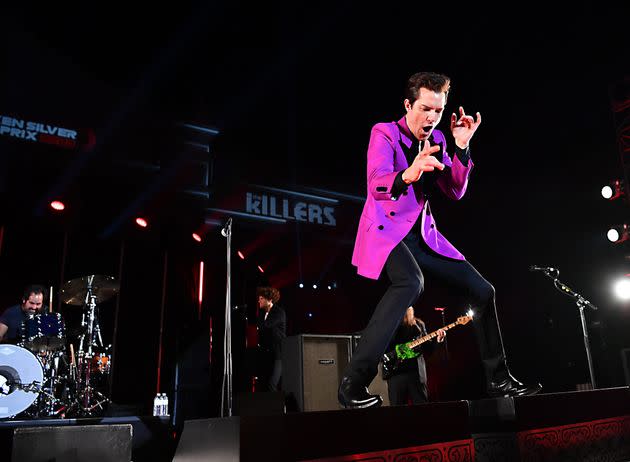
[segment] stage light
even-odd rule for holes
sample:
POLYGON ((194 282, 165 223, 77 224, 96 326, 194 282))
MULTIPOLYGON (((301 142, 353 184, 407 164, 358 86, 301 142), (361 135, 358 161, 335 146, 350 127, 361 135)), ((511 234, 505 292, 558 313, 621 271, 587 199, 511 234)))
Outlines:
POLYGON ((52 208, 57 211, 61 211, 65 209, 65 205, 63 202, 56 200, 50 203, 51 208, 52 208))
POLYGON ((139 217, 135 219, 136 224, 141 227, 144 228, 145 228, 149 225, 148 224, 147 220, 141 217, 139 217))
POLYGON ((262 273, 264 273, 264 272, 263 268, 259 265, 257 266, 258 270, 262 273))
POLYGON ((601 191, 602 197, 609 200, 614 200, 620 197, 625 195, 624 189, 624 185, 623 181, 619 180, 613 180, 602 188, 601 191))
POLYGON ((602 188, 601 193, 602 197, 606 199, 611 199, 611 198, 613 195, 613 189, 609 186, 607 185, 602 188))
POLYGON ((618 280, 614 284, 613 289, 615 294, 619 299, 624 300, 630 300, 630 280, 627 276, 623 278, 618 280))
POLYGON ((313 313, 310 312, 306 315, 310 318, 314 317, 313 316, 313 313))
POLYGON ((617 225, 612 227, 608 230, 607 235, 608 240, 614 243, 618 244, 627 240, 630 236, 630 232, 627 225, 625 223, 621 225, 617 225))
POLYGON ((299 283, 299 288, 304 288, 304 284, 303 283, 299 283))
POLYGON ((327 286, 328 290, 332 290, 332 287, 329 285, 327 286))
POLYGON ((314 288, 312 289, 317 289, 317 285, 315 284, 314 283, 312 287, 314 288))
POLYGON ((239 257, 243 260, 245 259, 245 257, 243 253, 239 250, 237 253, 239 257))
POLYGON ((200 260, 199 271, 199 280, 198 295, 198 299, 199 305, 200 307, 203 301, 203 296, 204 274, 204 262, 200 260))
POLYGON ((202 241, 202 239, 200 235, 196 233, 192 233, 192 237, 195 241, 200 242, 202 241))

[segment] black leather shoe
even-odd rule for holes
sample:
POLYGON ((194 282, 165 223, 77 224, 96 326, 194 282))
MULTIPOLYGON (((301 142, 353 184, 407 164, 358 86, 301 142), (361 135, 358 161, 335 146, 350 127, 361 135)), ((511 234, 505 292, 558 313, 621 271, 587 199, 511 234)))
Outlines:
POLYGON ((513 397, 533 395, 541 391, 543 386, 539 383, 536 383, 527 385, 522 383, 509 374, 508 378, 500 382, 491 382, 486 393, 492 398, 501 397, 513 397))
POLYGON ((367 387, 354 381, 351 377, 344 377, 338 389, 338 400, 341 405, 346 408, 363 408, 378 407, 382 405, 382 396, 369 394, 367 387))

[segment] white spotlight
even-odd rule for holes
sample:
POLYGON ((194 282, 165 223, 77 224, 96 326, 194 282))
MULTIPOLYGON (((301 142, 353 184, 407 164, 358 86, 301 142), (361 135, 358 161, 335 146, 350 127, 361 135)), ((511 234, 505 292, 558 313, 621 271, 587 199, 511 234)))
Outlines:
POLYGON ((614 289, 615 294, 619 299, 624 300, 630 300, 630 279, 626 278, 622 278, 615 282, 613 289, 614 289))
POLYGON ((607 235, 608 240, 612 242, 616 242, 619 240, 620 236, 620 235, 617 229, 613 228, 612 228, 608 230, 607 235))
POLYGON ((312 287, 314 288, 312 289, 317 289, 317 285, 315 284, 314 283, 312 287))
POLYGON ((630 238, 630 228, 627 223, 623 223, 625 224, 612 226, 607 233, 607 238, 612 242, 618 244, 624 242, 630 238))
POLYGON ((613 191, 612 187, 608 186, 604 186, 601 191, 601 195, 606 199, 610 199, 613 195, 613 191))

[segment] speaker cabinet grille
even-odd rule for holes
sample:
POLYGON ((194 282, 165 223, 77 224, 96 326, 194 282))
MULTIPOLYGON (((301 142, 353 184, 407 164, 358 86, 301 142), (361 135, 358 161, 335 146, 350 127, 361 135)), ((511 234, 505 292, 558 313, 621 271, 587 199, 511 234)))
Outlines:
POLYGON ((294 405, 294 410, 303 411, 312 411, 335 410, 340 409, 337 399, 337 391, 344 371, 350 359, 352 344, 352 337, 341 335, 302 335, 287 337, 283 344, 283 388, 294 405))

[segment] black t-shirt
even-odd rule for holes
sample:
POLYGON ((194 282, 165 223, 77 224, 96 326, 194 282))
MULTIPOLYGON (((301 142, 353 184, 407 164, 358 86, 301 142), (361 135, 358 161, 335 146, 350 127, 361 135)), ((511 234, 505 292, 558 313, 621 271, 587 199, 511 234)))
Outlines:
POLYGON ((13 343, 18 338, 21 325, 23 321, 27 320, 30 317, 22 310, 21 305, 15 305, 6 309, 0 316, 0 323, 7 325, 8 327, 7 333, 5 334, 4 341, 13 343))

